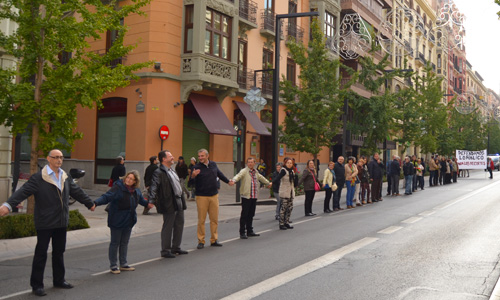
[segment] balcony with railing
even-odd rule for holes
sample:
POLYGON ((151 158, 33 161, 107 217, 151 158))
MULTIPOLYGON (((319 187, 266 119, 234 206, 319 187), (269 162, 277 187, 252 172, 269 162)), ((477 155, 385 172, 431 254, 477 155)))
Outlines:
POLYGON ((426 60, 424 54, 422 52, 418 52, 417 62, 421 63, 424 67, 426 64, 426 60))
POLYGON ((385 27, 381 26, 383 19, 383 11, 382 7, 386 8, 391 5, 392 5, 392 1, 383 0, 383 1, 357 0, 340 0, 341 7, 342 11, 351 12, 356 12, 366 21, 378 30, 385 36, 392 39, 392 31, 387 30, 385 27))
POLYGON ((267 95, 272 95, 273 91, 273 78, 271 74, 263 73, 261 77, 261 84, 262 94, 267 95))
POLYGON ((257 3, 251 0, 240 0, 239 5, 239 11, 240 21, 241 21, 247 24, 253 28, 257 28, 257 3))
POLYGON ((261 24, 260 33, 265 36, 272 37, 274 37, 276 33, 275 26, 276 14, 272 12, 272 11, 268 9, 265 9, 261 11, 261 24))
POLYGON ((245 67, 239 66, 238 70, 237 81, 240 88, 246 90, 250 89, 253 84, 253 74, 255 72, 251 69, 245 67))
POLYGON ((436 66, 433 62, 431 65, 432 65, 432 69, 435 73, 436 71, 436 66))
POLYGON ((304 34, 304 29, 297 25, 293 23, 288 23, 287 28, 287 39, 293 38, 294 40, 298 42, 302 42, 304 34))

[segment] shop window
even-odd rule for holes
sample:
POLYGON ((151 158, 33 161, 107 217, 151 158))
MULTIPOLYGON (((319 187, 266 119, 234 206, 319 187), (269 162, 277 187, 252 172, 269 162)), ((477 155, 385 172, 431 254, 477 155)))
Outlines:
POLYGON ((116 158, 119 156, 125 157, 126 135, 127 109, 127 98, 109 98, 102 101, 104 108, 97 112, 97 133, 96 162, 95 183, 107 183, 110 177, 112 168, 114 167, 116 158))

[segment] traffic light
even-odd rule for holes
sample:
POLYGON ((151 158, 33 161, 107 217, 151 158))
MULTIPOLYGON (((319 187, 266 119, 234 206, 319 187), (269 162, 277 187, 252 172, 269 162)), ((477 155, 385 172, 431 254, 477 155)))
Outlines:
POLYGON ((242 136, 243 132, 242 134, 242 129, 238 129, 237 132, 237 143, 241 143, 242 141, 242 136))

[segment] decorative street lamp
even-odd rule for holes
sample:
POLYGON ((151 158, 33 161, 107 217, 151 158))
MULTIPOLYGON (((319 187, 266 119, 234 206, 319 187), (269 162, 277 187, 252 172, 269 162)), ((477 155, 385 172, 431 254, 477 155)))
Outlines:
POLYGON ((259 112, 264 108, 267 103, 267 100, 261 96, 261 89, 254 86, 247 92, 247 93, 245 97, 244 96, 244 100, 250 107, 250 111, 253 112, 259 112))

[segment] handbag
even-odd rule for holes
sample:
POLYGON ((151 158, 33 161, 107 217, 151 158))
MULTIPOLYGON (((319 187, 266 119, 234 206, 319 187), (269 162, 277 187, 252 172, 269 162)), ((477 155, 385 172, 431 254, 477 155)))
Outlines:
POLYGON ((113 187, 113 179, 109 179, 108 183, 108 187, 113 187))
POLYGON ((338 187, 335 182, 334 182, 331 188, 332 191, 336 191, 338 188, 338 187))
POLYGON ((321 188, 319 184, 316 180, 313 172, 311 172, 312 175, 315 182, 315 191, 320 191, 321 189, 321 188))

